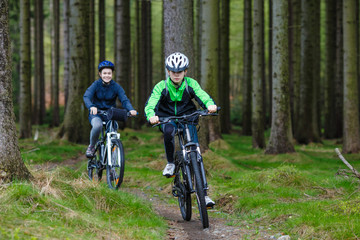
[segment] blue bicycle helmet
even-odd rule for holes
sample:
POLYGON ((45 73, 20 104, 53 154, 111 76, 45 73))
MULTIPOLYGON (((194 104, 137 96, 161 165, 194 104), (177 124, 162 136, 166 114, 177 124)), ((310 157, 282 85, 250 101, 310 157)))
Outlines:
POLYGON ((109 61, 105 60, 106 61, 102 61, 98 66, 98 71, 100 72, 103 70, 101 69, 108 68, 109 68, 113 70, 113 72, 115 68, 113 63, 109 61))

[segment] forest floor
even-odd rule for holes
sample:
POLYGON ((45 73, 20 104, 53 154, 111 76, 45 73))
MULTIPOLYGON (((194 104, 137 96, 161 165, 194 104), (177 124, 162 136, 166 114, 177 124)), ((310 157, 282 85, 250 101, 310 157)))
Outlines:
MULTIPOLYGON (((209 216, 210 227, 207 229, 203 229, 199 215, 194 213, 194 205, 193 208, 193 215, 191 221, 186 221, 182 219, 179 209, 177 205, 170 204, 159 196, 159 194, 163 194, 160 190, 158 194, 146 192, 138 188, 121 188, 121 191, 125 191, 135 195, 148 202, 150 202, 156 213, 167 221, 168 225, 166 240, 200 240, 204 239, 208 240, 223 239, 277 239, 283 235, 281 233, 275 234, 271 230, 263 229, 261 231, 245 228, 247 227, 241 228, 229 225, 227 221, 224 217, 217 217, 213 218, 209 216)), ((82 162, 86 161, 86 159, 82 154, 81 156, 65 160, 61 163, 55 162, 34 165, 34 169, 50 171, 59 166, 67 166, 76 170, 82 162)), ((213 212, 217 211, 215 205, 214 209, 208 211, 213 212)))

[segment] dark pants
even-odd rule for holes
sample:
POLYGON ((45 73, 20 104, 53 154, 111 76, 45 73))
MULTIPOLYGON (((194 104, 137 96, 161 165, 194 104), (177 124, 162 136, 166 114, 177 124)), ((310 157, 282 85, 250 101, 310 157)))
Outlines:
MULTIPOLYGON (((184 131, 183 132, 185 138, 185 130, 183 125, 177 125, 173 122, 169 122, 171 123, 164 124, 162 125, 161 130, 163 132, 164 136, 164 143, 166 155, 168 163, 174 163, 175 143, 174 139, 175 133, 177 129, 177 126, 181 127, 184 131)), ((198 143, 198 139, 196 126, 194 125, 189 125, 191 124, 188 125, 189 129, 192 143, 193 142, 198 143)))

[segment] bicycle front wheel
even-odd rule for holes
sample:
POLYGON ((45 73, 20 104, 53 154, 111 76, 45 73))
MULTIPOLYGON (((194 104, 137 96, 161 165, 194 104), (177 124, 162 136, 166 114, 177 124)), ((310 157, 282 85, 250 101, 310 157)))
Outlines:
POLYGON ((200 216, 200 218, 202 222, 203 228, 208 228, 209 226, 208 214, 206 205, 205 200, 205 190, 203 184, 202 176, 200 170, 197 160, 197 155, 195 152, 191 152, 190 154, 194 177, 195 185, 194 183, 196 193, 196 197, 200 216))
MULTIPOLYGON (((180 169, 180 170, 175 180, 175 187, 176 185, 178 190, 177 193, 178 201, 181 214, 184 220, 189 221, 191 220, 192 212, 191 194, 189 188, 188 177, 187 179, 185 167, 182 163, 180 169)), ((182 153, 174 155, 177 158, 182 157, 182 153)), ((177 162, 183 162, 176 159, 174 160, 177 162)))
POLYGON ((103 168, 102 169, 102 165, 100 162, 101 156, 100 149, 101 148, 97 149, 95 155, 90 159, 88 159, 88 163, 87 167, 88 171, 88 176, 91 181, 101 181, 103 168))
POLYGON ((107 181, 109 188, 114 189, 118 189, 122 183, 124 175, 125 163, 124 151, 122 143, 119 139, 113 139, 111 143, 111 152, 106 154, 110 154, 110 157, 111 163, 107 162, 106 167, 106 175, 107 181))

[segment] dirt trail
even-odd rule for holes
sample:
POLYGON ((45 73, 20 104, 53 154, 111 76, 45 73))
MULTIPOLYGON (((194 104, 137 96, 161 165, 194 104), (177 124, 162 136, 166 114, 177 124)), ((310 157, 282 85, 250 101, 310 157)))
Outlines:
MULTIPOLYGON (((241 228, 227 225, 225 219, 221 218, 215 218, 209 215, 209 221, 210 227, 203 230, 199 215, 194 213, 194 208, 192 219, 188 221, 183 220, 179 209, 177 205, 171 205, 166 202, 166 200, 162 200, 156 196, 152 196, 138 188, 120 188, 123 190, 134 194, 148 201, 150 201, 155 211, 168 222, 168 229, 166 239, 169 240, 200 240, 207 239, 205 240, 226 239, 277 239, 273 236, 267 230, 257 231, 243 227, 241 228)), ((58 165, 67 166, 75 166, 82 161, 87 161, 83 156, 78 156, 78 157, 70 159, 60 163, 49 163, 35 166, 36 170, 40 168, 50 170, 54 168, 58 165)))

